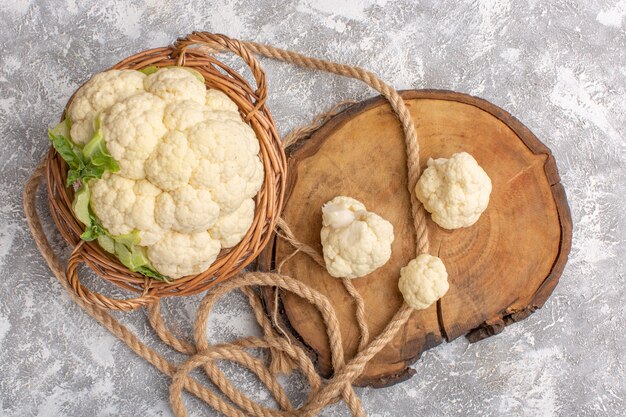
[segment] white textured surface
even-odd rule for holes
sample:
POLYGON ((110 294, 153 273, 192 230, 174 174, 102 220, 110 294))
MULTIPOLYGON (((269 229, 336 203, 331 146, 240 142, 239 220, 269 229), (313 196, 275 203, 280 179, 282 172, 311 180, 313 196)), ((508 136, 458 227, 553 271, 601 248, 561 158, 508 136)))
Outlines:
MULTIPOLYGON (((176 2, 149 0, 123 3, 115 1, 84 2, 73 0, 7 0, 0 2, 0 322, 0 414, 7 416, 172 416, 167 399, 168 379, 137 357, 73 305, 47 269, 26 228, 20 198, 23 183, 48 147, 44 129, 56 121, 67 98, 86 78, 136 51, 163 45, 194 29, 221 32, 244 39, 255 40, 371 69, 398 88, 446 88, 481 96, 514 114, 553 150, 568 194, 574 225, 574 241, 570 259, 558 287, 544 308, 495 337, 470 346, 463 338, 429 351, 415 366, 417 373, 411 380, 387 389, 359 389, 371 416, 423 415, 428 416, 485 415, 532 416, 619 416, 626 407, 625 215, 626 177, 626 2, 622 0, 531 0, 393 1, 383 0, 260 2, 188 0, 176 2)), ((369 97, 373 92, 355 82, 265 61, 270 83, 270 104, 282 132, 305 122, 340 99, 369 97)), ((210 332, 219 341, 256 332, 241 296, 232 296, 217 309, 210 332)), ((172 325, 186 335, 198 298, 166 301, 172 325)), ((248 376, 227 368, 237 385, 258 399, 269 398, 248 376)), ((131 313, 122 320, 157 347, 141 313, 131 313)), ((195 399, 186 398, 193 415, 214 414, 195 399)), ((345 415, 343 405, 324 410, 326 416, 345 415)), ((296 380, 289 388, 299 398, 304 386, 296 380)), ((65 248, 58 234, 53 235, 60 249, 65 248)), ((54 233, 49 220, 45 228, 54 233)))

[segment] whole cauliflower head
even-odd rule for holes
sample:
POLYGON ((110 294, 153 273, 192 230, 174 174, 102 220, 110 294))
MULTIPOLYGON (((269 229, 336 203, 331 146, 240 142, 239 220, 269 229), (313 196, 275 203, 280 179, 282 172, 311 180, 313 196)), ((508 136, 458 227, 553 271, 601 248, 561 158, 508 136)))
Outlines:
POLYGON ((492 187, 490 178, 471 155, 465 152, 455 153, 451 158, 428 159, 426 168, 416 184, 416 196, 422 203, 427 211, 431 213, 433 221, 445 229, 454 229, 473 225, 487 208, 492 187))
POLYGON ((177 67, 165 67, 149 75, 133 70, 111 70, 96 75, 78 90, 68 110, 71 141, 81 149, 96 134, 102 134, 108 151, 119 165, 119 172, 106 172, 101 178, 90 180, 90 207, 101 224, 112 237, 138 233, 141 250, 158 272, 174 278, 202 272, 215 261, 221 249, 236 246, 247 233, 253 222, 255 206, 253 198, 261 187, 264 177, 264 166, 259 156, 260 146, 254 130, 242 120, 237 106, 224 92, 206 88, 201 76, 193 70, 177 67))
POLYGON ((448 275, 444 265, 440 258, 427 254, 421 254, 416 258, 411 260, 407 266, 401 268, 398 286, 406 303, 411 307, 418 310, 425 309, 442 297, 449 290, 449 285, 447 279, 448 275))
POLYGON ((386 263, 391 255, 391 245, 394 239, 393 227, 391 223, 374 213, 367 211, 362 203, 350 197, 338 196, 326 203, 322 208, 322 221, 321 240, 324 258, 327 270, 331 276, 339 278, 356 278, 364 276, 372 272, 386 263))

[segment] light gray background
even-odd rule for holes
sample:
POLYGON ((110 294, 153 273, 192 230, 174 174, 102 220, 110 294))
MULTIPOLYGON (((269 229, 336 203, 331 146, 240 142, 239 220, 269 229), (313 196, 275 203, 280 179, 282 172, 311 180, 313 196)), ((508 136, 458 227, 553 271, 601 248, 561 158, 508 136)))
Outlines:
MULTIPOLYGON (((418 374, 406 382, 387 389, 358 389, 369 413, 374 416, 454 416, 461 415, 556 416, 621 416, 626 406, 625 272, 626 118, 626 2, 622 0, 580 1, 449 0, 445 1, 334 0, 285 2, 275 0, 210 2, 206 0, 157 1, 2 0, 0 10, 0 414, 7 416, 172 416, 167 398, 168 380, 73 305, 49 272, 26 229, 20 196, 24 182, 48 147, 45 128, 55 123, 69 95, 92 74, 139 50, 165 45, 193 29, 217 31, 367 68, 399 88, 447 88, 483 97, 513 113, 553 150, 568 194, 574 225, 573 251, 560 283, 543 309, 497 336, 471 346, 463 338, 429 351, 414 366, 418 374)), ((266 61, 271 95, 270 104, 281 133, 301 124, 341 99, 371 97, 372 91, 356 82, 266 61)), ((257 332, 241 296, 234 296, 219 305, 209 331, 217 341, 257 332)), ((199 298, 167 301, 169 319, 181 334, 187 334, 199 298)), ((256 399, 269 398, 249 376, 229 367, 228 374, 256 399)), ((123 316, 123 320, 159 351, 141 312, 123 316)), ((213 415, 199 400, 185 399, 193 415, 213 415)), ((343 405, 324 410, 326 416, 347 414, 343 405)), ((60 250, 67 250, 46 219, 47 226, 60 250)), ((304 387, 297 380, 289 386, 297 398, 304 387)))

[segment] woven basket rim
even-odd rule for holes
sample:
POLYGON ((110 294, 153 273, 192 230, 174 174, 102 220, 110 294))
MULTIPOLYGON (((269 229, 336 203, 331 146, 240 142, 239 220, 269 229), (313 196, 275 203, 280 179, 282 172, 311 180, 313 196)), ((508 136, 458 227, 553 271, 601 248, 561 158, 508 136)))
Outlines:
MULTIPOLYGON (((71 208, 74 193, 72 187, 65 188, 67 166, 58 153, 51 146, 46 163, 46 175, 48 186, 48 199, 53 220, 63 237, 74 249, 66 274, 74 290, 88 302, 107 308, 129 310, 149 303, 161 297, 191 295, 205 290, 218 283, 235 275, 254 260, 269 241, 282 208, 285 188, 287 164, 283 147, 272 116, 265 103, 267 92, 264 72, 255 57, 238 41, 222 35, 200 32, 178 40, 174 46, 149 49, 129 56, 108 69, 139 69, 151 66, 182 66, 195 69, 204 77, 206 87, 221 90, 238 105, 242 118, 254 129, 261 148, 259 156, 264 166, 265 174, 262 187, 255 197, 255 212, 252 225, 240 243, 229 249, 222 250, 211 266, 204 272, 179 278, 170 283, 161 282, 130 271, 113 256, 105 251, 95 242, 84 242, 79 238, 85 227, 76 219, 71 208), (90 291, 79 283, 77 265, 84 262, 100 277, 124 289, 141 294, 142 296, 125 300, 117 300, 90 291), (229 51, 239 55, 248 66, 256 82, 256 88, 252 88, 245 78, 211 54, 206 49, 214 51, 229 51), (204 46, 208 48, 199 49, 193 46, 204 46)), ((66 104, 62 119, 73 99, 73 94, 66 104)))

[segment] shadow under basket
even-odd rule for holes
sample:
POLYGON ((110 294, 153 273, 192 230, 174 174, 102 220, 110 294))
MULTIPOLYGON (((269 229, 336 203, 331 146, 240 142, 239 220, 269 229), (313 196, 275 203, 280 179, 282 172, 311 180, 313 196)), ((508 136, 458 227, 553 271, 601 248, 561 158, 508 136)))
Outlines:
MULTIPOLYGON (((268 242, 281 211, 284 195, 286 175, 286 161, 283 147, 272 117, 266 105, 267 89, 265 74, 259 63, 249 50, 238 41, 222 35, 203 32, 196 32, 180 39, 172 46, 147 50, 127 58, 115 65, 110 69, 132 69, 137 70, 150 66, 164 67, 177 65, 193 68, 203 76, 207 87, 220 90, 238 105, 241 116, 253 128, 260 143, 260 157, 263 163, 265 173, 263 185, 257 195, 254 219, 251 227, 240 243, 233 248, 222 250, 210 268, 200 274, 186 276, 167 283, 148 278, 138 273, 132 272, 99 246, 97 242, 85 242, 79 238, 85 227, 75 218, 72 208, 74 193, 72 187, 65 187, 68 167, 58 153, 51 147, 46 162, 46 174, 49 205, 54 222, 65 240, 74 248, 67 265, 66 277, 71 287, 84 301, 102 308, 129 311, 151 303, 162 297, 192 295, 206 290, 212 286, 235 275, 256 258, 268 242), (78 276, 78 266, 84 262, 99 276, 122 288, 139 294, 127 299, 116 299, 91 291, 82 285, 78 276), (242 76, 213 56, 214 52, 231 52, 239 56, 248 66, 256 83, 256 89, 252 88, 242 76)), ((66 107, 71 104, 71 97, 66 107)))

